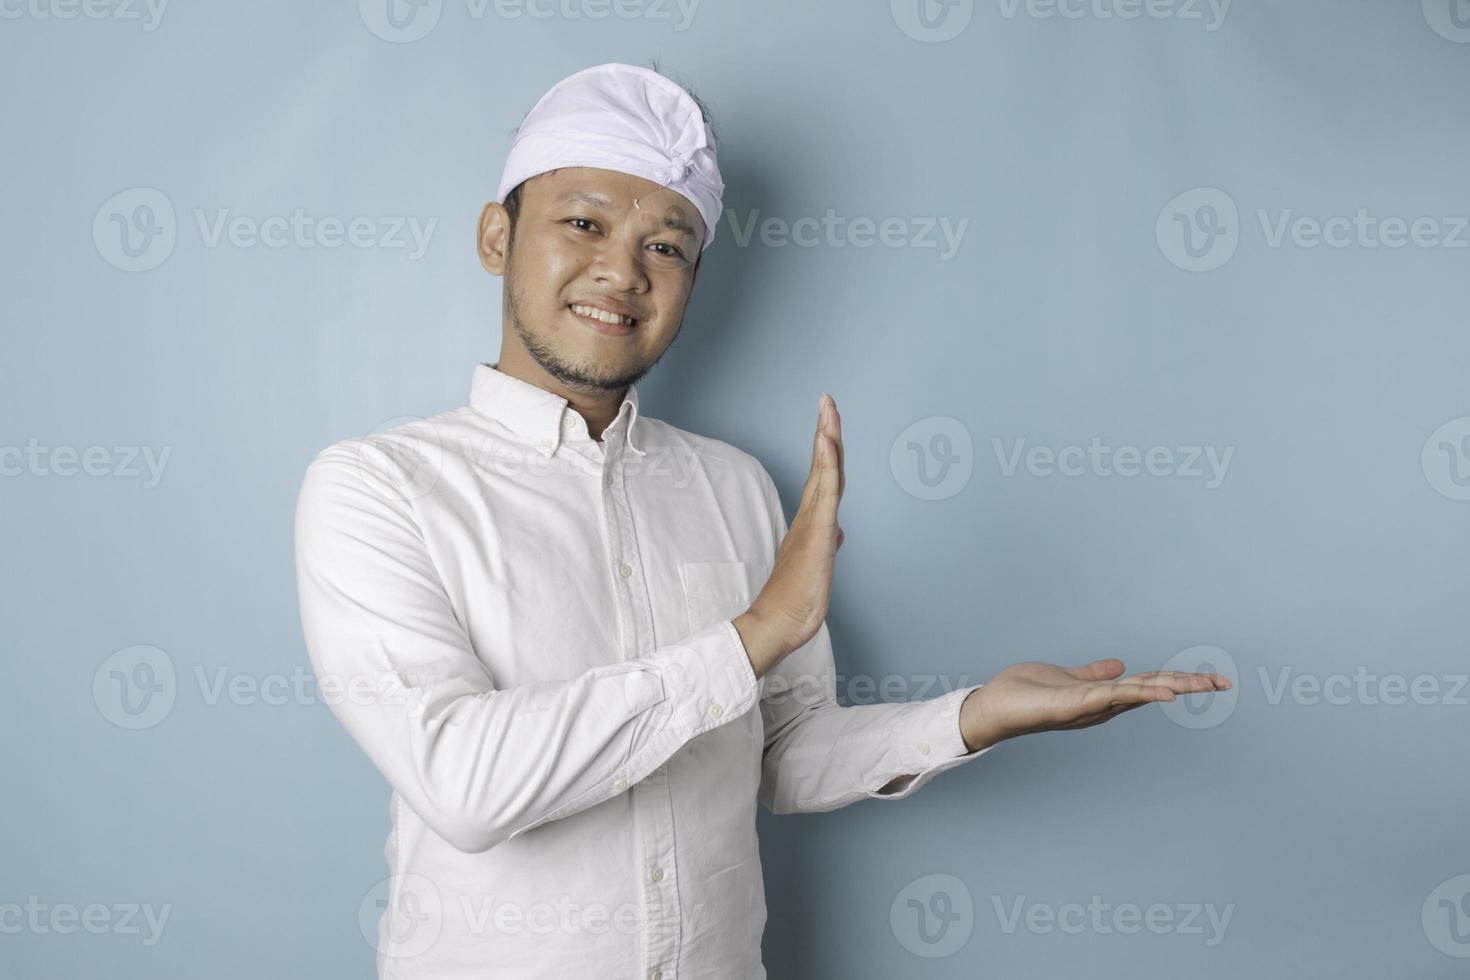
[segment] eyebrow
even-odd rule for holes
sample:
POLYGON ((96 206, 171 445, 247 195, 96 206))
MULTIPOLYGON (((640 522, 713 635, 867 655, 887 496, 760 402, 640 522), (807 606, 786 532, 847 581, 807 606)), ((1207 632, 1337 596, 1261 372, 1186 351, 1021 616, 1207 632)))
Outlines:
MULTIPOLYGON (((605 195, 584 191, 574 190, 562 194, 558 200, 562 202, 579 203, 598 208, 610 208, 612 203, 605 195)), ((662 222, 665 229, 679 231, 693 237, 694 229, 675 212, 668 212, 663 217, 662 222)))

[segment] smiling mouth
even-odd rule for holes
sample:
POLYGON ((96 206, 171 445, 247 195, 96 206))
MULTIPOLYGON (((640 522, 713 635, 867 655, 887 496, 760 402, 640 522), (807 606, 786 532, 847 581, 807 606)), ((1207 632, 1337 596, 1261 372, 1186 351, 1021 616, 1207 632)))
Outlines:
POLYGON ((604 335, 617 336, 625 336, 633 332, 641 321, 631 318, 609 313, 594 307, 578 304, 569 304, 568 309, 580 320, 604 335))

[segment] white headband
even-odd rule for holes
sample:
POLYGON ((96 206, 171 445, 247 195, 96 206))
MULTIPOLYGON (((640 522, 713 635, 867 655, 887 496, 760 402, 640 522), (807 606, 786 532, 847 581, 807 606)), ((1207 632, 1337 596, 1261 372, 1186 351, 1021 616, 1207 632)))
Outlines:
POLYGON ((607 63, 579 71, 558 82, 537 102, 519 128, 506 161, 496 196, 502 204, 510 191, 527 178, 563 167, 592 167, 619 171, 651 180, 682 195, 698 210, 706 226, 706 236, 700 251, 712 244, 721 210, 724 185, 717 164, 713 136, 697 103, 683 88, 657 72, 634 65, 607 63))

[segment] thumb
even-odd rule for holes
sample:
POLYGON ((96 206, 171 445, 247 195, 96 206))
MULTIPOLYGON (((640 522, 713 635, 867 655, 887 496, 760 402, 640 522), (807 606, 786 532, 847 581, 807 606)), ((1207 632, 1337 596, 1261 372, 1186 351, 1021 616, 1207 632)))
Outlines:
POLYGON ((1106 680, 1115 678, 1122 674, 1125 668, 1123 662, 1116 658, 1106 658, 1093 661, 1087 664, 1069 669, 1068 673, 1080 680, 1106 680))

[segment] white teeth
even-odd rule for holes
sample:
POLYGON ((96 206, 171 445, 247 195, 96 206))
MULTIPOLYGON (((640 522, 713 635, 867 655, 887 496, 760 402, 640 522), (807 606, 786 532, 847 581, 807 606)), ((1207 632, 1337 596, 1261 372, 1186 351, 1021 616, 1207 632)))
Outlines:
POLYGON ((579 314, 592 317, 611 324, 621 324, 632 325, 633 319, 609 313, 593 307, 573 304, 570 309, 579 314))

